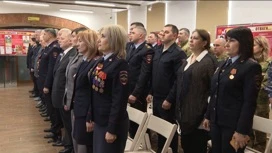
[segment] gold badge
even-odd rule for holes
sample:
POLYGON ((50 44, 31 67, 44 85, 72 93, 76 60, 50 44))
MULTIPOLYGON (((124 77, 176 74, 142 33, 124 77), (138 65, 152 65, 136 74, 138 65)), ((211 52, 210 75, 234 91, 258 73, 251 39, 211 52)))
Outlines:
POLYGON ((92 85, 92 88, 95 89, 95 85, 92 85))
POLYGON ((99 91, 101 93, 103 93, 104 92, 103 88, 100 88, 99 91))
POLYGON ((98 71, 102 69, 103 68, 103 64, 101 63, 99 63, 96 68, 97 71, 98 69, 98 71))
POLYGON ((237 69, 233 68, 230 73, 231 75, 229 77, 231 80, 234 79, 234 75, 237 73, 237 69))
POLYGON ((95 91, 98 91, 98 87, 95 87, 95 91))

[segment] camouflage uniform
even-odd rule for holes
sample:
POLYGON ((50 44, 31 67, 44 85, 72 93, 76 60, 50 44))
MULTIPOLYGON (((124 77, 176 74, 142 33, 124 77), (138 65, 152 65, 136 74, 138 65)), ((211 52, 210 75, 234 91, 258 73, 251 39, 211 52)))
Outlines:
MULTIPOLYGON (((269 59, 267 60, 258 61, 262 68, 262 74, 263 78, 261 86, 261 91, 260 89, 259 94, 257 100, 257 105, 255 113, 255 115, 266 118, 269 118, 269 110, 270 112, 269 105, 269 99, 267 90, 268 78, 268 73, 267 73, 270 61, 272 61, 269 59)), ((266 133, 261 132, 257 131, 253 131, 253 135, 251 138, 251 146, 257 150, 263 152, 265 151, 266 144, 266 140, 267 138, 266 133)))
POLYGON ((192 53, 189 46, 189 40, 188 40, 184 42, 181 42, 179 45, 182 50, 186 53, 187 57, 189 57, 192 53))
POLYGON ((228 55, 224 53, 219 56, 217 57, 216 55, 216 58, 218 62, 225 61, 228 57, 228 55))

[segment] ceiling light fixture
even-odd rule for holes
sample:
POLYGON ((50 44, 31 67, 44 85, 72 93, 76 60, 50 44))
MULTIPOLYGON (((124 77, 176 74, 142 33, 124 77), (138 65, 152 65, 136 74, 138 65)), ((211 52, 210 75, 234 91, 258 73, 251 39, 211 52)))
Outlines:
POLYGON ((148 11, 152 11, 152 6, 151 4, 148 8, 148 11))
POLYGON ((83 1, 75 1, 76 4, 84 4, 89 5, 104 6, 113 7, 117 5, 110 3, 97 2, 83 1))
POLYGON ((65 9, 60 9, 60 11, 71 12, 84 13, 95 13, 93 11, 81 10, 65 9))
POLYGON ((3 2, 8 3, 18 4, 23 5, 27 5, 38 6, 49 7, 49 4, 41 3, 32 2, 20 1, 8 1, 4 0, 3 2))

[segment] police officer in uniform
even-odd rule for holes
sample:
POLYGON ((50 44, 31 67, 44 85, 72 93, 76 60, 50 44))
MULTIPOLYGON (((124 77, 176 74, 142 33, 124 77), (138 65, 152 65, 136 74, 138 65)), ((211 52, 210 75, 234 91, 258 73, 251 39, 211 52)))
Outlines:
MULTIPOLYGON (((187 58, 186 54, 180 48, 175 42, 178 34, 178 30, 176 26, 171 24, 169 24, 164 26, 161 38, 163 45, 160 50, 156 51, 153 58, 152 81, 151 94, 147 97, 147 101, 150 103, 153 95, 153 114, 163 119, 172 123, 176 123, 175 120, 175 101, 167 101, 166 99, 172 88, 176 79, 176 75, 178 68, 182 65, 182 60, 187 58)), ((171 146, 173 153, 177 153, 178 143, 178 137, 176 133, 172 141, 171 146)), ((158 136, 158 152, 160 152, 163 147, 165 140, 165 138, 161 136, 158 136)))
POLYGON ((128 35, 129 41, 126 45, 126 50, 130 50, 133 46, 133 45, 135 43, 131 42, 130 38, 130 34, 134 27, 135 28, 137 26, 143 27, 144 29, 144 25, 140 22, 134 22, 130 24, 129 34, 128 35))
POLYGON ((253 119, 256 107, 256 103, 262 79, 261 71, 261 67, 257 62, 253 60, 253 36, 251 30, 245 27, 239 27, 230 30, 226 34, 226 38, 227 42, 225 46, 228 54, 230 57, 227 61, 220 64, 213 76, 211 82, 211 96, 209 105, 205 117, 206 119, 203 121, 203 125, 206 129, 210 129, 212 140, 212 152, 217 153, 243 153, 249 140, 249 135, 252 130, 253 119))
POLYGON ((98 49, 102 52, 104 56, 96 65, 91 75, 92 95, 92 112, 93 116, 91 117, 94 122, 94 148, 93 153, 123 153, 125 149, 127 139, 128 131, 128 127, 129 121, 127 111, 126 112, 128 97, 128 87, 129 89, 128 80, 128 64, 125 59, 126 56, 125 47, 127 39, 127 35, 123 27, 116 25, 111 25, 102 28, 100 32, 100 37, 98 41, 98 49))
POLYGON ((59 135, 61 131, 60 126, 56 124, 56 114, 52 104, 51 98, 51 94, 53 82, 53 72, 56 60, 61 51, 61 50, 58 43, 56 39, 56 32, 55 30, 51 28, 46 28, 48 29, 44 29, 43 38, 43 39, 47 45, 43 51, 40 57, 39 66, 39 73, 38 71, 39 79, 39 83, 42 88, 43 88, 41 92, 43 93, 43 95, 42 99, 45 103, 47 108, 47 111, 50 117, 51 123, 51 129, 53 134, 46 135, 45 138, 53 138, 55 141, 59 135))
MULTIPOLYGON (((130 95, 128 101, 131 105, 131 106, 144 112, 148 111, 147 110, 147 105, 146 98, 149 92, 150 87, 149 86, 149 81, 151 77, 152 69, 152 60, 154 53, 153 49, 148 45, 147 45, 145 41, 146 33, 145 27, 137 26, 131 31, 130 36, 130 40, 134 43, 130 50, 127 50, 127 54, 126 59, 129 64, 129 79, 128 77, 129 83, 129 93, 130 95)), ((138 127, 134 122, 130 122, 130 133, 131 137, 134 137, 138 127)))

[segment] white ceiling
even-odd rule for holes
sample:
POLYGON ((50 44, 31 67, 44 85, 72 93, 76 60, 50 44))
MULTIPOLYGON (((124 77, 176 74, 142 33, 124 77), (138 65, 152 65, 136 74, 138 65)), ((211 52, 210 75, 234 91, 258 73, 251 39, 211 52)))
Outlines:
MULTIPOLYGON (((44 1, 58 3, 72 3, 68 5, 63 4, 59 4, 47 3, 51 6, 50 7, 46 7, 34 6, 25 5, 6 3, 2 2, 2 0, 0 0, 0 10, 2 6, 3 7, 7 7, 13 9, 27 8, 32 9, 40 9, 42 12, 43 10, 50 11, 57 11, 62 8, 62 9, 66 9, 85 10, 92 11, 97 14, 101 14, 104 13, 108 14, 109 13, 121 11, 126 9, 107 8, 103 7, 96 7, 77 5, 74 4, 74 0, 65 0, 60 1, 50 0, 30 0, 33 2, 33 1, 37 2, 44 1)), ((125 8, 132 8, 137 7, 154 3, 155 2, 145 1, 122 1, 106 0, 109 2, 115 2, 116 7, 125 8), (120 3, 124 3, 125 4, 120 4, 120 3), (128 4, 132 4, 132 5, 128 5, 128 4), (134 5, 133 4, 136 4, 136 6, 134 5)))

